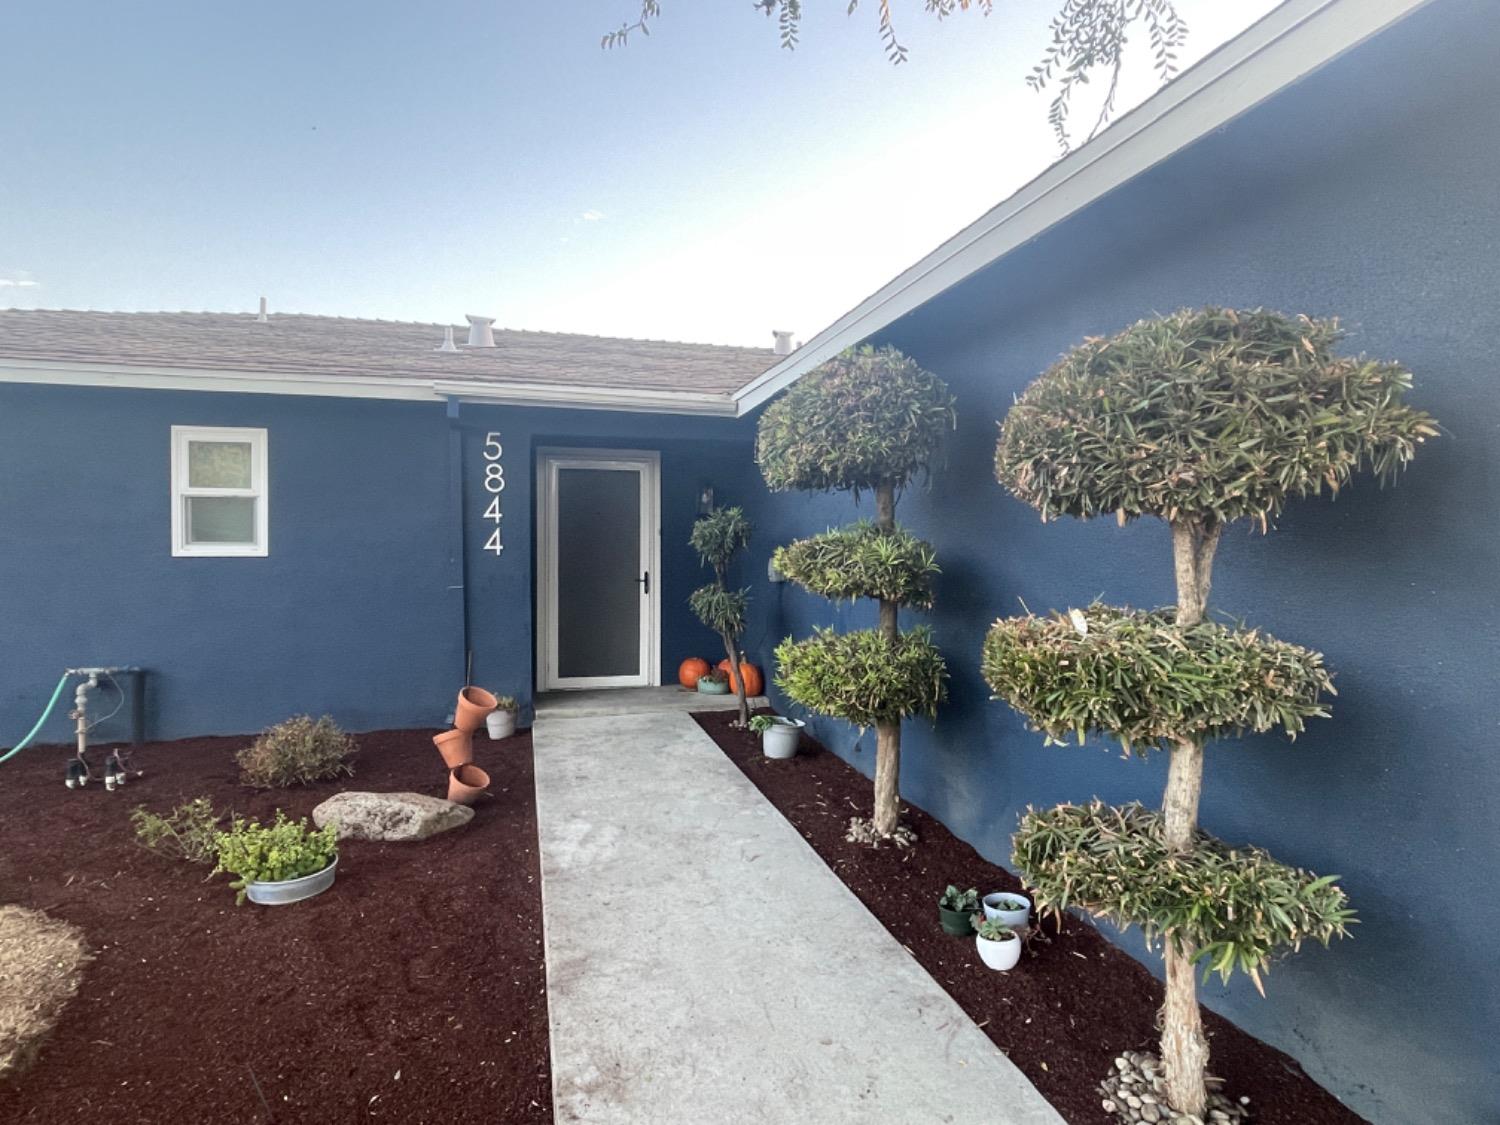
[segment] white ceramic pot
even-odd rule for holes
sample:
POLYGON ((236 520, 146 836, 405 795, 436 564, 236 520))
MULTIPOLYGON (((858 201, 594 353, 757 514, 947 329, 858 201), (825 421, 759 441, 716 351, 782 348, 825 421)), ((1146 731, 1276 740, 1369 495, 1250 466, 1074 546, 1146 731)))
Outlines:
POLYGON ((976 935, 976 945, 981 959, 991 970, 1008 971, 1016 966, 1020 958, 1021 944, 1019 937, 1013 936, 1008 940, 992 941, 976 935))
POLYGON ((516 712, 511 710, 496 710, 489 713, 486 718, 486 724, 489 736, 493 740, 500 740, 511 736, 515 733, 516 725, 516 712))
POLYGON ((1009 892, 1000 892, 984 896, 981 903, 987 920, 996 921, 1013 929, 1022 929, 1029 925, 1031 902, 1024 896, 1009 892), (1004 900, 1017 901, 1025 905, 1018 909, 1003 909, 1000 904, 1004 900))
POLYGON ((794 757, 797 751, 801 731, 805 725, 804 721, 777 716, 773 718, 773 725, 762 733, 763 754, 768 758, 777 759, 788 759, 794 757))

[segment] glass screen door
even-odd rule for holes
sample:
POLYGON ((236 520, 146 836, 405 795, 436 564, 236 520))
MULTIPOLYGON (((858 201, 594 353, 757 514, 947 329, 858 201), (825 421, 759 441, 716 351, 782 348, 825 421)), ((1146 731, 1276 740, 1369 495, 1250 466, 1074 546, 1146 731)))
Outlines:
POLYGON ((615 451, 542 451, 539 470, 539 681, 541 690, 652 685, 658 681, 656 559, 658 535, 658 464, 656 454, 615 451))

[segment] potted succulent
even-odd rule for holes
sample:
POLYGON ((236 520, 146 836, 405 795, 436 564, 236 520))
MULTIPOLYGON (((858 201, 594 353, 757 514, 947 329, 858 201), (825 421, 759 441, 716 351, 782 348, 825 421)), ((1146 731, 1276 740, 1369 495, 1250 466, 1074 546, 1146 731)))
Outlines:
POLYGON ((1029 923, 1031 904, 1029 899, 1021 895, 1009 892, 999 892, 984 896, 982 903, 985 920, 996 921, 1012 929, 1020 929, 1026 927, 1029 923))
POLYGON ((729 678, 728 673, 720 669, 715 669, 698 679, 696 689, 700 694, 719 695, 727 695, 730 690, 729 678))
POLYGON ((966 936, 974 932, 973 916, 979 908, 979 898, 977 889, 971 888, 961 891, 954 885, 949 885, 941 895, 938 906, 940 922, 944 932, 957 936, 966 936))
POLYGON ((806 724, 801 720, 772 715, 756 715, 750 719, 749 724, 751 730, 761 735, 763 753, 768 759, 790 759, 796 755, 802 729, 806 724))
POLYGON ((1021 948, 1020 936, 1011 928, 996 920, 984 920, 979 926, 976 935, 976 946, 983 962, 992 970, 1007 971, 1015 967, 1019 960, 1021 948))
POLYGON ((214 844, 218 862, 212 874, 228 873, 238 877, 231 885, 237 892, 237 905, 248 899, 262 905, 282 905, 309 898, 327 889, 334 882, 338 860, 336 824, 331 822, 321 829, 310 828, 306 818, 292 822, 279 809, 271 826, 252 819, 234 818, 228 830, 216 834, 214 844))
POLYGON ((516 698, 506 695, 496 695, 496 708, 486 716, 486 726, 491 740, 498 740, 510 737, 515 733, 518 708, 516 698))

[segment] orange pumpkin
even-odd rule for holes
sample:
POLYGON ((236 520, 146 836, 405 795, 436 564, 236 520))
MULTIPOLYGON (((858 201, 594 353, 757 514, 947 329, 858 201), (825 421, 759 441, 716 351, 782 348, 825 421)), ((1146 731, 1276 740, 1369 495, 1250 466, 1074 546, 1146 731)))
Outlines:
MULTIPOLYGON (((745 681, 745 690, 747 697, 755 697, 762 694, 764 686, 763 676, 759 668, 747 662, 742 662, 740 668, 745 681)), ((729 675, 731 691, 738 693, 739 688, 736 675, 730 666, 730 662, 727 658, 719 662, 718 668, 729 675)))
POLYGON ((684 660, 679 667, 679 683, 685 688, 691 690, 695 689, 700 678, 710 672, 710 666, 707 660, 695 657, 684 660))

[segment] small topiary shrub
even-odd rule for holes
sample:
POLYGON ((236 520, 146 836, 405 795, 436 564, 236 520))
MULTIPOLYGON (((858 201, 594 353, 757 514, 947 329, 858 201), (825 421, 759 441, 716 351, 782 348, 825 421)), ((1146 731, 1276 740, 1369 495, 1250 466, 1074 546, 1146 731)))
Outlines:
POLYGON ((237 892, 237 905, 244 902, 248 883, 292 880, 321 871, 332 862, 336 854, 337 826, 331 822, 321 829, 309 828, 306 818, 292 822, 278 809, 273 825, 263 825, 255 820, 235 819, 228 831, 218 833, 215 839, 217 862, 213 874, 228 873, 238 877, 231 885, 237 892))
POLYGON ((919 627, 890 639, 872 630, 838 634, 830 628, 816 629, 813 636, 800 641, 788 638, 777 647, 778 683, 794 702, 820 713, 840 718, 863 728, 899 723, 903 715, 935 716, 938 706, 946 697, 946 668, 928 627, 919 627))
POLYGON ((1152 946, 1166 940, 1196 963, 1227 980, 1235 970, 1246 972, 1263 993, 1260 972, 1280 945, 1298 949, 1304 939, 1327 945, 1332 938, 1345 936, 1355 917, 1333 875, 1320 877, 1280 863, 1259 847, 1234 848, 1200 831, 1191 850, 1179 853, 1166 846, 1163 815, 1136 803, 1114 808, 1097 801, 1085 806, 1064 805, 1040 811, 1028 809, 1014 838, 1014 861, 1034 886, 1038 909, 1059 914, 1074 905, 1123 927, 1139 926, 1152 946))
MULTIPOLYGON (((731 668, 740 669, 745 660, 738 641, 745 629, 748 604, 748 589, 730 589, 727 581, 729 569, 738 555, 747 548, 753 528, 739 507, 716 508, 696 521, 690 535, 689 543, 698 554, 701 564, 713 570, 715 581, 694 591, 689 598, 690 608, 701 621, 720 636, 731 668)), ((735 675, 733 681, 738 699, 738 716, 735 725, 743 728, 749 725, 749 709, 744 675, 735 675)))
POLYGON ((209 797, 198 797, 177 806, 165 816, 153 813, 139 805, 131 811, 130 818, 137 840, 143 847, 172 858, 198 864, 213 862, 216 855, 216 841, 222 816, 214 809, 209 797))
POLYGON ((259 788, 286 787, 352 774, 354 770, 348 760, 358 751, 354 739, 344 732, 326 715, 315 721, 304 715, 291 718, 268 729, 250 746, 236 753, 236 761, 240 767, 242 783, 259 788))

